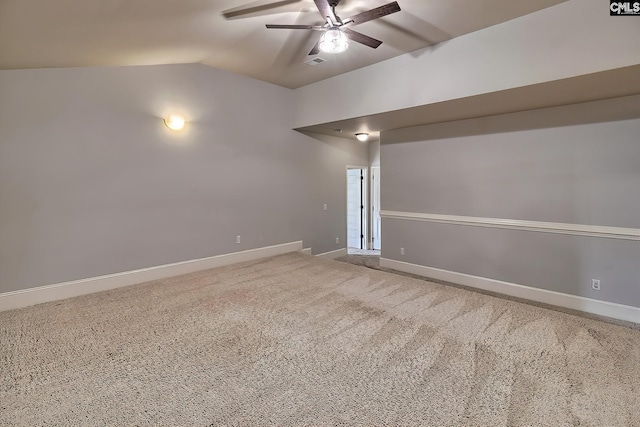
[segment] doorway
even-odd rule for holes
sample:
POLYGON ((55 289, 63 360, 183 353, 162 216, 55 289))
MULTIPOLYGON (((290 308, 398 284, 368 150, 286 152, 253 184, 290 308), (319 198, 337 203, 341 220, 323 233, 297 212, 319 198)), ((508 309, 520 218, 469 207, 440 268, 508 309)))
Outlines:
POLYGON ((352 250, 367 250, 367 229, 366 200, 367 167, 347 166, 347 247, 350 254, 352 250))

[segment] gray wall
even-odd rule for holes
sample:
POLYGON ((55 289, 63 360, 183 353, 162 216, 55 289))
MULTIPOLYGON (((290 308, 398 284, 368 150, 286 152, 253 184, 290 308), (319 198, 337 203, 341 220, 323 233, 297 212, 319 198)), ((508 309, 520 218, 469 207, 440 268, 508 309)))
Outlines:
POLYGON ((368 149, 369 163, 370 167, 380 166, 380 139, 376 139, 368 142, 368 149))
POLYGON ((144 67, 0 71, 0 292, 4 292, 300 240, 316 254, 337 249, 334 238, 346 239, 346 164, 367 164, 367 147, 344 139, 323 137, 318 139, 292 131, 292 91, 197 64, 144 67), (163 125, 161 117, 172 112, 183 112, 189 121, 183 133, 173 133, 163 125), (242 236, 242 244, 234 243, 237 234, 242 236))
MULTIPOLYGON (((638 97, 614 100, 392 131, 382 134, 381 164, 384 175, 382 182, 382 209, 396 211, 635 228, 640 228, 640 119, 572 125, 598 108, 625 107, 638 97), (566 117, 564 125, 559 117, 566 117)), ((383 219, 383 257, 436 268, 640 307, 640 242, 414 221, 398 219, 383 219), (591 290, 592 277, 602 280, 601 292, 591 290), (400 255, 400 246, 405 248, 405 256, 400 255)))

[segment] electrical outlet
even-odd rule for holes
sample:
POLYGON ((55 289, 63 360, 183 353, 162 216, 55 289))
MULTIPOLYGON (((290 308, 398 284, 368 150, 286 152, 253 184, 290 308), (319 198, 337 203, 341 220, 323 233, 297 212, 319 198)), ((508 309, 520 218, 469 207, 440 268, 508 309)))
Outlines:
POLYGON ((405 254, 405 248, 401 247, 400 250, 400 254, 404 256, 405 254))
POLYGON ((239 234, 236 238, 236 243, 239 244, 241 243, 241 237, 239 234))
POLYGON ((339 244, 339 239, 337 236, 336 240, 336 244, 339 244))
POLYGON ((599 279, 592 279, 592 289, 595 290, 599 291, 601 290, 601 286, 600 281, 599 279))
POLYGON ((326 211, 328 210, 328 205, 325 203, 323 206, 323 210, 326 211))

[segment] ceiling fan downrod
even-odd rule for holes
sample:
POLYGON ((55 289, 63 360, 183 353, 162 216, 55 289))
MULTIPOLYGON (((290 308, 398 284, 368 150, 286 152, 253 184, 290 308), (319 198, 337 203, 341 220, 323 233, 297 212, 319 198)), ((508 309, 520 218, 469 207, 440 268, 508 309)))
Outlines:
POLYGON ((330 17, 327 17, 330 23, 330 26, 339 26, 344 25, 341 19, 337 14, 335 9, 337 4, 338 3, 332 3, 331 6, 332 12, 337 22, 335 23, 338 25, 333 24, 331 21, 330 17))

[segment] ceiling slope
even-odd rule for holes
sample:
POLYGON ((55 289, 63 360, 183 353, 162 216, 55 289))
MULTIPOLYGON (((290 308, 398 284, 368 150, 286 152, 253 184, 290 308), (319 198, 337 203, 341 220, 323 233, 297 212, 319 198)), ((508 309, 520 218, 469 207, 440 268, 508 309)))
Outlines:
MULTIPOLYGON (((346 54, 334 55, 321 54, 324 62, 314 66, 307 65, 308 53, 315 43, 316 32, 277 30, 267 30, 264 25, 272 23, 315 25, 323 22, 312 0, 59 0, 53 1, 31 0, 1 0, 0 5, 0 69, 149 65, 183 63, 201 63, 290 88, 296 88, 429 46, 558 4, 565 0, 532 0, 526 1, 500 0, 398 0, 402 11, 358 26, 358 31, 385 42, 378 48, 372 49, 353 42, 346 54)), ((343 0, 337 10, 340 15, 346 17, 386 4, 389 0, 343 0)))

